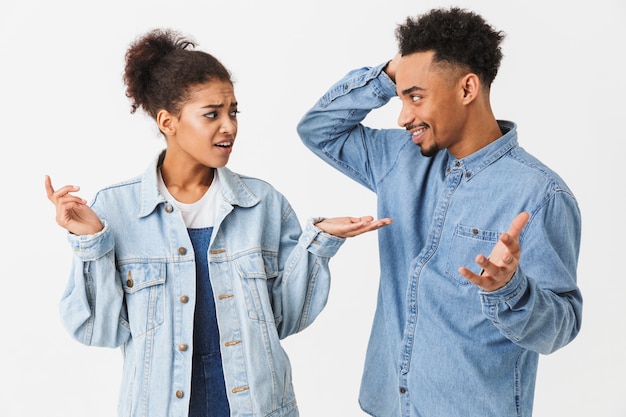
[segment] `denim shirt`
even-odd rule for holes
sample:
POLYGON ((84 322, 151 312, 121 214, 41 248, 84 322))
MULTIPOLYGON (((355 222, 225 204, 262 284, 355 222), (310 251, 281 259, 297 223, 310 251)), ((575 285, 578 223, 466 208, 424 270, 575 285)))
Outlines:
POLYGON ((362 409, 373 416, 479 417, 531 416, 539 354, 548 354, 568 344, 578 334, 581 324, 582 298, 576 280, 581 231, 580 214, 576 200, 561 178, 518 145, 516 124, 506 121, 498 121, 504 136, 461 160, 444 150, 431 157, 424 157, 405 129, 371 129, 361 123, 371 110, 381 107, 396 95, 395 84, 382 70, 383 65, 354 70, 329 89, 298 124, 298 132, 307 147, 338 170, 377 194, 378 216, 393 218, 395 222, 379 231, 380 279, 377 306, 367 352, 359 399, 362 409), (488 257, 500 234, 507 231, 513 218, 522 211, 530 212, 530 219, 520 236, 521 258, 517 271, 507 285, 493 292, 484 292, 456 272, 463 265, 477 273, 481 272, 474 258, 481 253, 488 257))
MULTIPOLYGON (((124 360, 118 410, 120 416, 182 417, 188 414, 193 346, 193 319, 196 291, 193 247, 179 209, 159 194, 157 186, 158 157, 142 176, 98 191, 91 205, 103 222, 105 229, 94 235, 68 236, 74 254, 70 279, 60 304, 61 319, 74 338, 86 345, 122 348, 124 360)), ((266 182, 234 173, 226 168, 219 168, 222 195, 208 253, 211 283, 214 293, 227 393, 232 416, 298 416, 293 389, 290 364, 279 340, 302 330, 311 324, 326 304, 330 285, 329 260, 345 240, 322 232, 308 220, 304 232, 287 199, 266 182)))

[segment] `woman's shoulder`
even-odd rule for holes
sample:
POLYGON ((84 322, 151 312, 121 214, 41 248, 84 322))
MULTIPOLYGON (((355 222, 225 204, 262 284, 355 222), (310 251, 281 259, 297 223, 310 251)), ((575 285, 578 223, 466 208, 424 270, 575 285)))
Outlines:
POLYGON ((140 185, 142 179, 139 175, 135 177, 131 178, 125 180, 112 183, 100 189, 96 194, 122 192, 129 189, 134 188, 140 185))
POLYGON ((257 177, 239 173, 224 167, 219 169, 218 173, 220 180, 221 187, 225 188, 235 195, 242 197, 250 197, 262 200, 275 199, 287 202, 285 196, 279 191, 268 181, 257 177))
POLYGON ((111 201, 115 201, 118 205, 125 201, 135 200, 134 198, 130 199, 131 196, 135 196, 140 192, 142 179, 140 175, 126 180, 113 183, 102 188, 97 191, 92 201, 92 205, 99 204, 104 204, 111 201))
POLYGON ((276 188, 268 181, 255 176, 248 175, 233 171, 228 168, 224 167, 219 169, 220 182, 224 182, 228 184, 231 184, 239 182, 244 184, 251 189, 260 190, 267 192, 277 192, 276 188))

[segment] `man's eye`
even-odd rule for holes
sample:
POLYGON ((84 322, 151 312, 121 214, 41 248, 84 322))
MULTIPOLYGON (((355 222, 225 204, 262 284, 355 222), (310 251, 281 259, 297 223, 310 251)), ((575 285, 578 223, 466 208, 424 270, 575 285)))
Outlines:
POLYGON ((412 102, 417 102, 423 98, 419 95, 413 95, 410 97, 412 102))

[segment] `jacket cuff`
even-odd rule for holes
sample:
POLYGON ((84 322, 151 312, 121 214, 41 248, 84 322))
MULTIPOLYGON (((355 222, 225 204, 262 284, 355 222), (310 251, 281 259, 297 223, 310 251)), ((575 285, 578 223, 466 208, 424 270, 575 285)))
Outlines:
POLYGON ((300 243, 303 244, 307 251, 317 256, 330 258, 336 254, 338 250, 345 241, 345 238, 332 235, 324 232, 313 224, 321 218, 309 218, 306 223, 305 228, 300 238, 300 243))
POLYGON ((92 261, 100 258, 113 249, 114 245, 114 238, 106 221, 102 221, 104 226, 102 230, 96 234, 84 235, 79 236, 69 233, 68 234, 68 240, 75 255, 79 256, 83 262, 92 261))

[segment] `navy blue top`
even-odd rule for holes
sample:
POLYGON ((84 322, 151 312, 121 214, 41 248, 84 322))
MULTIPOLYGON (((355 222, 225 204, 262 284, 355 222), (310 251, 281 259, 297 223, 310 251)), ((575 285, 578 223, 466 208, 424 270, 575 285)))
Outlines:
POLYGON ((196 298, 194 319, 193 338, 192 378, 189 417, 230 417, 230 412, 226 392, 220 351, 219 332, 217 322, 214 297, 209 277, 208 258, 208 250, 213 228, 207 227, 205 228, 188 228, 189 235, 194 249, 196 266, 196 298))

